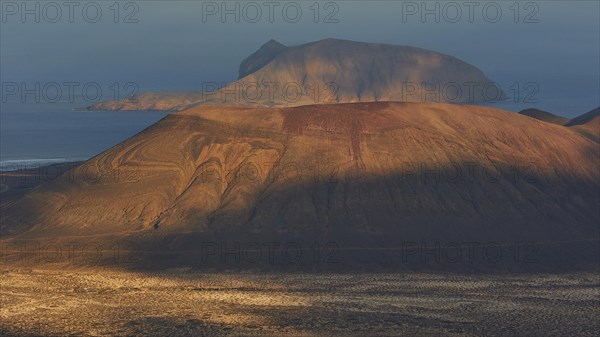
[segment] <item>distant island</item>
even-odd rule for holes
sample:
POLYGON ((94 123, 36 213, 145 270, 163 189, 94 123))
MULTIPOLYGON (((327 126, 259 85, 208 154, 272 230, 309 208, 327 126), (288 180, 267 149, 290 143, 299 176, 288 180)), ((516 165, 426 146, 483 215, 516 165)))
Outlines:
POLYGON ((420 48, 332 39, 327 39, 296 46, 288 47, 274 40, 270 40, 241 62, 238 81, 222 86, 218 83, 206 83, 196 92, 174 93, 144 93, 126 99, 97 103, 87 109, 93 110, 145 110, 178 111, 196 105, 216 105, 270 107, 284 107, 317 104, 387 101, 467 103, 504 100, 506 96, 503 91, 478 68, 451 56, 420 48))

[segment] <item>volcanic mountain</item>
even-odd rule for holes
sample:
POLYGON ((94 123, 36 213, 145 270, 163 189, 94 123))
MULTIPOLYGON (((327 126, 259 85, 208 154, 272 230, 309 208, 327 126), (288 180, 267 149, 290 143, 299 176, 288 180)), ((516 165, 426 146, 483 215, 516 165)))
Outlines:
POLYGON ((464 248, 468 244, 481 248, 491 245, 495 254, 501 249, 503 262, 488 263, 488 267, 515 269, 597 267, 599 210, 598 144, 569 128, 540 121, 510 112, 486 107, 451 104, 374 102, 366 103, 314 105, 286 108, 255 108, 212 106, 197 106, 169 116, 135 136, 93 158, 56 181, 46 183, 2 208, 2 236, 6 243, 22 240, 45 240, 49 242, 88 241, 98 243, 132 242, 152 256, 143 261, 148 264, 201 263, 194 254, 203 242, 228 242, 229 250, 234 243, 294 242, 305 246, 314 242, 335 244, 342 265, 399 266, 411 262, 418 267, 433 262, 435 254, 423 257, 421 253, 444 247, 464 248), (405 255, 408 244, 413 254, 405 255))
POLYGON ((242 62, 239 69, 239 80, 220 88, 215 84, 207 84, 204 92, 180 94, 176 93, 145 94, 122 100, 98 103, 90 108, 96 110, 181 110, 193 103, 198 105, 277 106, 294 106, 325 103, 369 102, 376 101, 431 102, 444 102, 457 103, 501 100, 505 97, 504 93, 476 67, 451 56, 420 48, 332 39, 327 39, 297 46, 287 47, 272 39, 242 62))

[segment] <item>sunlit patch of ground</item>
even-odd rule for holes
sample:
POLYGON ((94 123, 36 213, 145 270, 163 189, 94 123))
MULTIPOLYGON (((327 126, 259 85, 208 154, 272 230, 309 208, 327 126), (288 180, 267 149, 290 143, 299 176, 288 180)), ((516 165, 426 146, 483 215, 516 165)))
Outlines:
POLYGON ((98 269, 72 270, 28 269, 5 269, 0 278, 1 307, 0 312, 0 326, 5 335, 44 336, 51 335, 138 336, 142 335, 165 336, 437 336, 594 336, 599 326, 599 274, 584 274, 525 276, 466 276, 433 274, 360 274, 256 273, 206 273, 184 269, 176 269, 151 273, 139 273, 98 269))

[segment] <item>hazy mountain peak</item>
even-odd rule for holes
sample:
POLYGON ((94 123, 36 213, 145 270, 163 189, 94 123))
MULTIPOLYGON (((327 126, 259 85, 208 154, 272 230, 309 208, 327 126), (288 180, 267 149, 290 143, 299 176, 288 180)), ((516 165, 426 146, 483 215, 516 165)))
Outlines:
POLYGON ((559 125, 565 125, 571 121, 567 118, 562 117, 543 110, 532 108, 530 108, 520 111, 519 114, 534 118, 542 121, 559 125))
POLYGON ((584 136, 600 144, 600 106, 594 109, 571 120, 566 126, 573 128, 575 130, 584 136))
POLYGON ((317 89, 321 95, 315 103, 374 101, 447 102, 454 103, 502 100, 505 96, 501 89, 497 87, 497 91, 483 89, 494 83, 476 67, 454 57, 422 48, 376 43, 369 43, 329 38, 292 47, 262 47, 258 51, 242 62, 240 76, 247 76, 247 81, 254 83, 274 82, 282 86, 292 83, 301 87, 305 93, 314 93, 317 89), (333 84, 334 89, 320 90, 327 84, 333 84), (483 97, 490 92, 494 93, 489 97, 483 97), (475 89, 467 88, 474 83, 475 89))
POLYGON ((571 122, 567 125, 569 126, 580 125, 589 123, 600 116, 600 107, 598 107, 594 109, 571 120, 571 122))
POLYGON ((240 65, 239 72, 239 78, 242 78, 258 70, 268 63, 280 53, 288 47, 273 39, 271 39, 261 46, 258 51, 257 51, 242 61, 240 65))
POLYGON ((278 47, 286 47, 286 46, 274 39, 270 39, 270 40, 261 46, 261 48, 278 47))

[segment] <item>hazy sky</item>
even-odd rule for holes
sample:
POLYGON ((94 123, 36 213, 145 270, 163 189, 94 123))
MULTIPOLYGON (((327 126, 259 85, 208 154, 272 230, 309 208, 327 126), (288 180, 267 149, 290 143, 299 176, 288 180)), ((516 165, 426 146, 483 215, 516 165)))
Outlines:
POLYGON ((329 37, 421 47, 452 55, 479 67, 492 79, 502 84, 506 92, 511 84, 533 82, 539 84, 538 103, 533 105, 566 115, 576 115, 599 105, 600 77, 600 6, 598 1, 547 1, 521 2, 515 7, 515 1, 471 1, 444 2, 428 1, 350 1, 320 2, 316 7, 314 1, 280 2, 274 1, 240 2, 236 11, 236 1, 142 1, 120 2, 118 13, 113 1, 75 2, 72 12, 61 2, 26 1, 27 8, 22 8, 22 1, 13 2, 2 0, 1 4, 0 61, 2 81, 28 82, 135 82, 144 90, 199 90, 202 83, 236 80, 239 62, 272 37, 289 46, 329 37), (224 9, 230 9, 234 14, 221 15, 224 9), (433 10, 434 14, 420 15, 427 9, 433 10), (35 14, 21 16, 28 9, 35 14), (95 15, 98 8, 103 12, 100 16, 95 15), (257 18, 258 8, 262 15, 257 18))

